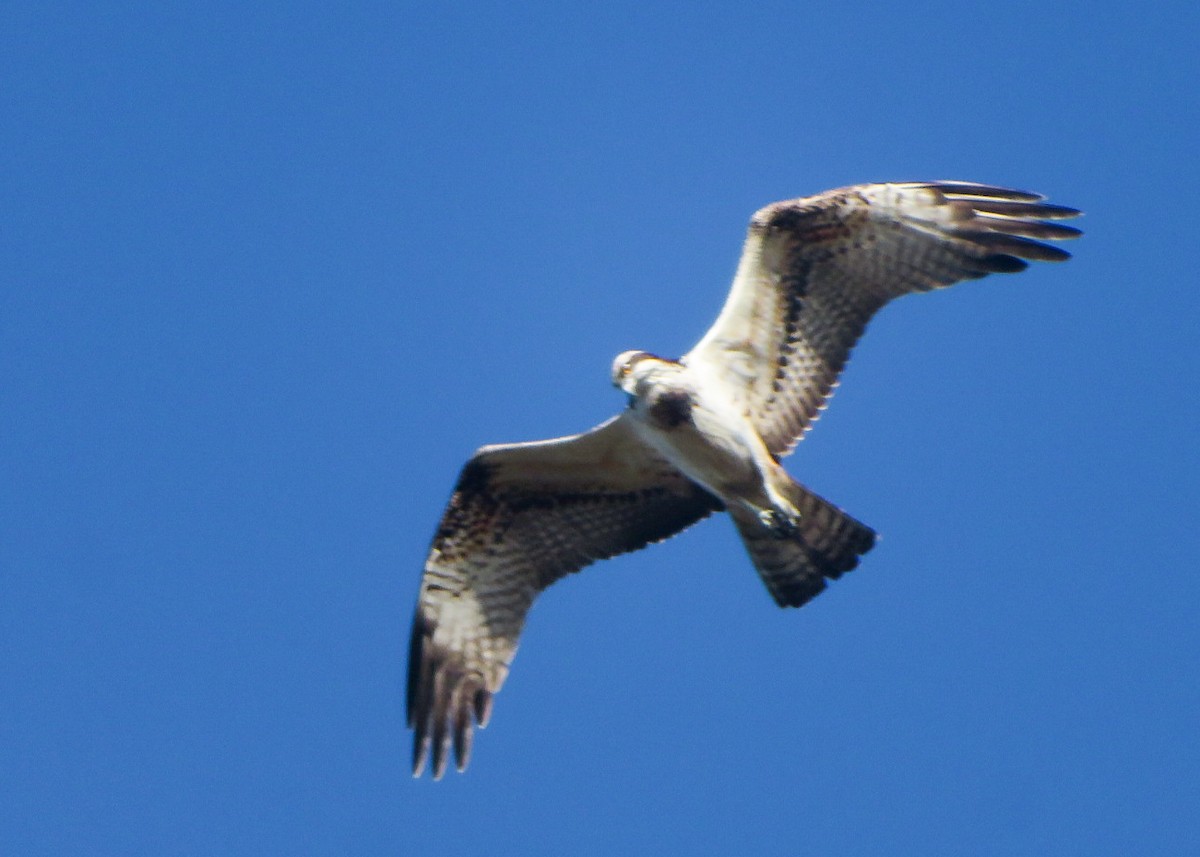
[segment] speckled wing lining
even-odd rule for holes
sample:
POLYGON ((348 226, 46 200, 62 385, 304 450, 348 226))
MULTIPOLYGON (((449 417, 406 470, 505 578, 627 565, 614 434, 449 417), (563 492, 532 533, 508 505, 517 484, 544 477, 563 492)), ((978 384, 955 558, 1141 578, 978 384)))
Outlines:
POLYGON ((823 409, 851 350, 873 315, 892 298, 998 272, 1023 271, 1028 260, 1061 261, 1070 257, 1065 251, 1034 239, 1062 240, 1078 236, 1079 230, 1052 221, 1074 217, 1079 211, 1046 203, 1036 194, 979 184, 945 182, 860 185, 766 206, 753 216, 732 290, 715 324, 683 361, 723 385, 752 419, 773 455, 787 454, 823 409))
POLYGON ((414 776, 419 776, 431 755, 434 778, 443 775, 452 745, 460 771, 468 764, 474 724, 487 725, 492 697, 506 677, 528 609, 539 592, 559 578, 593 562, 663 540, 722 507, 719 501, 676 471, 634 437, 623 417, 618 417, 587 433, 554 441, 484 447, 465 466, 438 529, 427 560, 411 636, 408 685, 408 723, 414 731, 414 776))

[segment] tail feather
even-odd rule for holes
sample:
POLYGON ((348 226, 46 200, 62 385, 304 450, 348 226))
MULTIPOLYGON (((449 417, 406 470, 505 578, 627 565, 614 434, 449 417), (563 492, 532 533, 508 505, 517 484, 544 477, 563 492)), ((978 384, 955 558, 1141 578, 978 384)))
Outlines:
POLYGON ((731 514, 753 562, 769 591, 779 605, 798 607, 808 602, 826 587, 826 579, 835 579, 856 567, 860 557, 874 546, 876 533, 835 506, 792 481, 788 498, 801 514, 795 533, 784 535, 768 527, 750 511, 734 506, 729 507, 731 514))

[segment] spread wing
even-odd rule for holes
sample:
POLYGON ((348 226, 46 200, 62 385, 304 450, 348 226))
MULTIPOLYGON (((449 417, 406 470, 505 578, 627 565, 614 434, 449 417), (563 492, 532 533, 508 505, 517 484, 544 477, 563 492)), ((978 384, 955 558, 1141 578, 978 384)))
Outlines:
POLYGON ((425 567, 411 638, 408 681, 408 724, 414 731, 414 776, 419 776, 431 752, 434 778, 442 776, 452 743, 459 771, 467 766, 474 722, 486 726, 492 699, 506 677, 526 614, 537 593, 561 577, 593 562, 665 539, 722 507, 718 500, 682 475, 633 436, 625 417, 621 415, 584 434, 549 441, 484 447, 466 464, 435 535, 425 567))
POLYGON ((769 205, 754 214, 731 291, 715 324, 683 361, 727 392, 752 419, 773 455, 787 454, 822 410, 854 345, 872 316, 889 300, 911 292, 926 291, 995 272, 1014 273, 1028 267, 1025 260, 1060 261, 1070 257, 1065 251, 1034 239, 1071 239, 1080 231, 1052 221, 1077 216, 1078 210, 1044 203, 1038 194, 963 182, 944 181, 927 183, 865 184, 769 205))

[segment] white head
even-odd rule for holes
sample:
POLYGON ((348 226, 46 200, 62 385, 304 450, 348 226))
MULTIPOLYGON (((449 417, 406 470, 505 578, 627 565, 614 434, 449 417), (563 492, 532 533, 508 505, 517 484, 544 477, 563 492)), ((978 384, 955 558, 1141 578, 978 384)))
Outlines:
POLYGON ((628 394, 635 395, 638 383, 650 373, 665 366, 674 365, 672 361, 665 360, 650 353, 638 350, 629 350, 618 355, 615 359, 612 366, 612 383, 628 394))

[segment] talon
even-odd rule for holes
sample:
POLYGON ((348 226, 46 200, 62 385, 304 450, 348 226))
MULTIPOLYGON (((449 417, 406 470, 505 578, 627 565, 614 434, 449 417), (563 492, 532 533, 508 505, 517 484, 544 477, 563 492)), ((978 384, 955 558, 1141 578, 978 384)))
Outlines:
POLYGON ((773 509, 761 512, 759 517, 763 524, 771 530, 773 534, 779 537, 788 537, 794 535, 797 530, 797 521, 780 511, 773 509))

